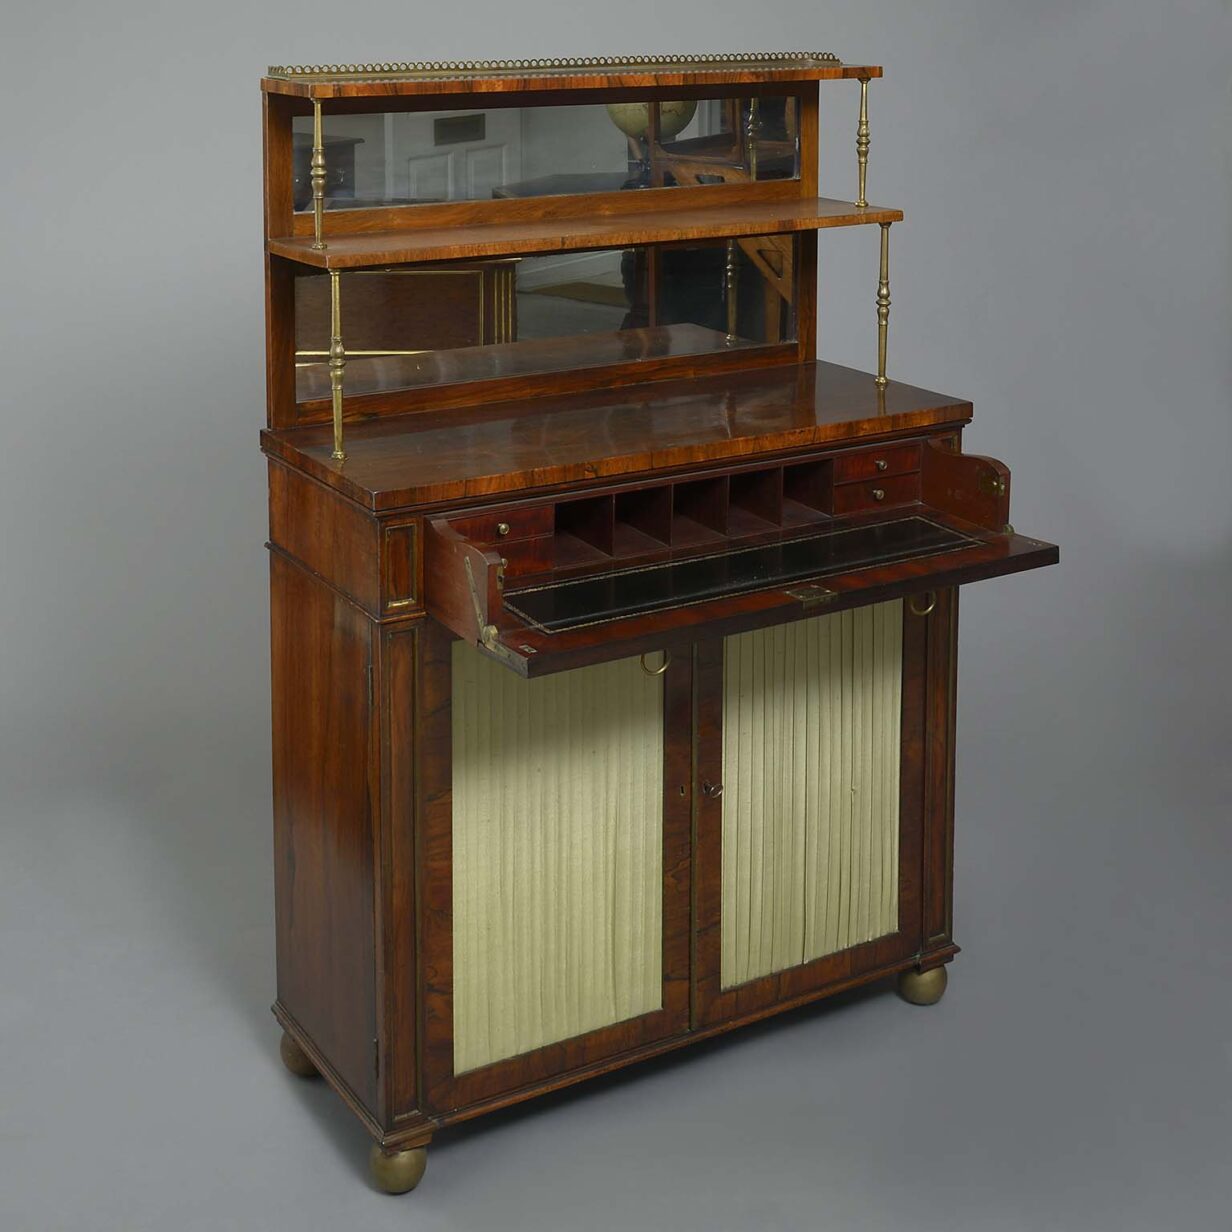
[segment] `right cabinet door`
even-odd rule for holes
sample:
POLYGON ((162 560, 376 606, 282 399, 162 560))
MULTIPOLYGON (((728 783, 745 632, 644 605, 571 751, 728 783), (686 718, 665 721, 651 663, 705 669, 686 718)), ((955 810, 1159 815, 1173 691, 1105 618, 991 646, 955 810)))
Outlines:
POLYGON ((954 591, 941 591, 929 609, 920 601, 894 600, 714 639, 697 645, 697 785, 695 1021, 698 1027, 741 1018, 906 965, 925 949, 925 895, 942 896, 948 926, 949 832, 954 591), (933 866, 944 869, 941 884, 925 885, 933 866))

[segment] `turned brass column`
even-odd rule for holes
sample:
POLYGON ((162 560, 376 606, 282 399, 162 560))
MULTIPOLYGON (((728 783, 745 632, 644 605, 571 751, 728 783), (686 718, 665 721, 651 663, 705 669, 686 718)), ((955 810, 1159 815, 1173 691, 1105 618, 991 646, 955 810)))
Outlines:
POLYGON ((324 249, 326 245, 323 239, 323 223, 324 193, 327 176, 323 138, 321 102, 315 98, 312 103, 313 107, 313 143, 310 165, 310 179, 312 192, 314 223, 314 249, 324 249))
POLYGON ((340 276, 337 270, 329 270, 331 303, 331 337, 328 361, 332 401, 333 429, 333 458, 340 461, 346 459, 343 444, 343 383, 346 358, 341 335, 340 276))
POLYGON ((881 223, 880 258, 880 272, 877 295, 878 345, 878 374, 875 380, 877 385, 884 387, 887 383, 886 371, 887 357, 887 344, 889 309, 891 304, 888 272, 890 223, 881 223))
POLYGON ((759 99, 753 96, 749 103, 749 110, 745 127, 745 136, 748 172, 750 181, 756 182, 758 178, 758 144, 762 127, 760 117, 759 99))
POLYGON ((738 243, 734 238, 727 242, 724 290, 727 324, 727 339, 733 342, 737 336, 738 322, 738 243))
POLYGON ((870 144, 870 135, 867 106, 869 78, 860 78, 860 108, 856 142, 858 169, 858 196, 854 204, 861 208, 867 207, 866 186, 868 155, 870 144))

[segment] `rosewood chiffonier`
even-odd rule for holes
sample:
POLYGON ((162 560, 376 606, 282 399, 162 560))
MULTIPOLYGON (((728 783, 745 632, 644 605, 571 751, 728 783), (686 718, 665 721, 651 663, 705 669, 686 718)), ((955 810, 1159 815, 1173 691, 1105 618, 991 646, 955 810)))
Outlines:
POLYGON ((950 959, 957 586, 1054 563, 1058 550, 1009 526, 1009 470, 961 448, 971 403, 887 378, 890 231, 903 213, 866 201, 869 85, 883 70, 811 52, 649 58, 277 67, 263 80, 268 424, 261 437, 269 475, 278 1020, 287 1067, 326 1078, 371 1134, 374 1181, 392 1193, 415 1187, 438 1129, 856 985, 895 976, 906 1000, 927 1005, 942 996, 950 959), (876 321, 876 371, 862 372, 817 358, 818 248, 833 227, 868 227, 870 354, 876 321), (827 162, 828 198, 819 194, 818 107, 848 81, 857 157, 827 162))

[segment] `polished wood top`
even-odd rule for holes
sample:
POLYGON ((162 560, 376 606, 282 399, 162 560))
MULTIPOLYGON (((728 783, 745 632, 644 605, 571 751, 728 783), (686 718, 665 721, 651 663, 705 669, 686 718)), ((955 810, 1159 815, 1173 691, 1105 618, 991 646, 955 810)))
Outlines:
POLYGON ((789 82, 881 77, 880 66, 845 64, 828 52, 765 52, 759 53, 718 54, 503 61, 419 62, 352 65, 272 66, 261 84, 265 92, 319 99, 444 94, 714 86, 768 82, 789 82))
POLYGON ((905 432, 970 420, 970 402, 891 381, 879 390, 870 374, 831 363, 819 362, 492 404, 464 412, 440 411, 347 424, 345 462, 331 460, 332 432, 326 425, 262 431, 262 449, 376 512, 443 503, 464 503, 554 487, 905 432))
POLYGON ((843 226, 898 222, 904 217, 901 210, 878 206, 856 207, 852 202, 823 198, 787 199, 735 204, 652 210, 637 213, 569 218, 535 218, 510 222, 412 228, 355 234, 330 234, 327 220, 325 249, 315 249, 311 235, 269 238, 267 246, 269 253, 320 268, 342 269, 393 264, 618 247, 666 242, 775 234, 843 226))

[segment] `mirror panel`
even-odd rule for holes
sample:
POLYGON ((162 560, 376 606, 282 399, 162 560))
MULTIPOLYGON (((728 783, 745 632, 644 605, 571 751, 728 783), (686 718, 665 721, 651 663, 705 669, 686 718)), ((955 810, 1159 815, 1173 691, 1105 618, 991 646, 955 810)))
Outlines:
MULTIPOLYGON (((325 209, 341 209, 613 192, 630 189, 796 179, 799 173, 798 108, 794 95, 753 98, 729 98, 622 102, 449 111, 410 111, 323 116, 323 135, 327 173, 325 209)), ((293 198, 296 211, 311 211, 312 117, 296 116, 293 123, 293 198)))
MULTIPOLYGON (((343 272, 339 277, 346 396, 627 363, 685 355, 702 355, 796 341, 798 239, 792 234, 490 260, 343 272)), ((295 278, 296 391, 300 403, 329 398, 330 292, 328 275, 306 269, 295 278)))

